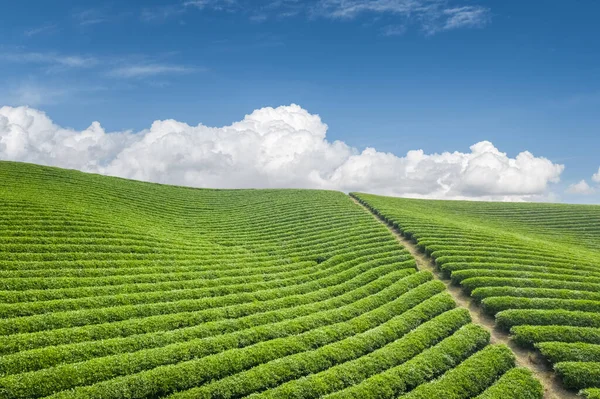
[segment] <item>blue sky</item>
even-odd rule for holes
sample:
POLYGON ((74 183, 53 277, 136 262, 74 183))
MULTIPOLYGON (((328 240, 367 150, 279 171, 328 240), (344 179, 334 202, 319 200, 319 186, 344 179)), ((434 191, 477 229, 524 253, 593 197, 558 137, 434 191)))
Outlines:
POLYGON ((585 196, 565 193, 566 186, 584 179, 592 185, 591 177, 600 167, 600 26, 597 22, 600 3, 592 0, 539 2, 456 0, 277 0, 123 1, 91 2, 59 0, 20 2, 4 5, 0 34, 0 105, 28 105, 44 111, 58 124, 82 130, 98 119, 107 131, 148 128, 154 120, 172 118, 192 125, 223 126, 239 120, 256 109, 296 103, 313 114, 319 114, 328 127, 327 139, 340 140, 359 149, 369 146, 401 156, 416 148, 426 152, 467 151, 472 144, 486 139, 511 157, 526 150, 566 166, 556 190, 562 200, 573 202, 600 202, 600 193, 585 196))

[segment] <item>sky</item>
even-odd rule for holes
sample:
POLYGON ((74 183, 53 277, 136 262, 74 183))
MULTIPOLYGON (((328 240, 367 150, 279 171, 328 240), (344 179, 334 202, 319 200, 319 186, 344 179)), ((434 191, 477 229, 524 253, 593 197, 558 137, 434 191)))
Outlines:
POLYGON ((0 159, 39 163, 144 180, 201 187, 299 187, 362 191, 423 198, 553 201, 600 204, 600 52, 599 1, 588 0, 529 2, 510 0, 292 0, 58 1, 5 2, 0 22, 0 159))

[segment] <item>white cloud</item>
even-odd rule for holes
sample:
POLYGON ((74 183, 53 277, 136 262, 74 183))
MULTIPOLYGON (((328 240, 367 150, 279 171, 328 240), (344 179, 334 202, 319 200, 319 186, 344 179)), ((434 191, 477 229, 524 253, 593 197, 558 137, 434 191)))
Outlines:
POLYGON ((97 65, 98 61, 95 57, 82 56, 76 55, 67 55, 55 53, 25 52, 15 52, 11 53, 6 53, 0 54, 0 59, 7 61, 18 63, 23 63, 46 64, 74 68, 87 68, 97 65))
POLYGON ((415 11, 422 10, 427 1, 403 0, 321 0, 318 5, 322 12, 329 16, 339 18, 353 18, 364 12, 383 13, 391 13, 407 15, 415 11))
POLYGON ((564 167, 525 151, 512 158, 485 141, 473 145, 469 152, 426 154, 421 150, 410 151, 402 157, 368 148, 361 152, 340 141, 329 142, 326 138, 327 126, 320 118, 295 105, 274 108, 263 108, 245 116, 243 120, 224 127, 191 126, 174 120, 155 121, 150 128, 135 133, 130 131, 106 133, 97 121, 82 132, 57 126, 41 111, 25 107, 0 107, 0 159, 22 161, 78 169, 85 171, 155 182, 201 187, 241 188, 252 187, 299 187, 358 191, 426 198, 459 198, 513 200, 539 199, 548 194, 549 185, 558 181, 564 167))
POLYGON ((587 195, 592 194, 596 191, 584 180, 582 180, 577 183, 572 184, 567 188, 567 192, 573 194, 578 194, 587 195))
POLYGON ((474 5, 449 7, 449 2, 445 0, 320 0, 314 10, 314 14, 332 18, 345 19, 352 19, 366 13, 377 14, 389 14, 398 16, 405 21, 420 25, 422 30, 429 35, 444 31, 461 28, 469 28, 482 27, 491 21, 489 8, 474 5))
POLYGON ((469 0, 313 0, 307 1, 295 0, 185 0, 179 3, 142 8, 141 19, 147 22, 163 22, 176 17, 183 17, 189 10, 236 12, 246 15, 252 22, 262 22, 271 18, 288 18, 302 15, 309 18, 320 17, 343 20, 350 20, 363 15, 369 15, 381 20, 388 15, 392 20, 381 28, 383 34, 390 36, 402 34, 404 29, 412 25, 420 27, 423 32, 428 35, 453 29, 483 27, 491 21, 490 9, 479 5, 465 5, 469 0))
MULTIPOLYGON (((0 53, 0 61, 6 61, 16 63, 41 65, 46 73, 62 73, 76 69, 91 71, 100 75, 104 78, 108 77, 126 79, 142 79, 160 76, 164 77, 172 75, 179 75, 206 71, 206 68, 183 65, 160 60, 173 56, 173 53, 158 54, 150 56, 135 54, 124 56, 111 56, 97 57, 81 55, 67 55, 54 52, 27 52, 22 51, 0 53)), ((37 100, 33 97, 54 98, 59 97, 64 93, 80 90, 71 86, 53 89, 33 86, 3 94, 0 86, 0 99, 9 104, 26 104, 32 106, 37 106, 49 102, 37 100), (24 98, 24 101, 13 101, 15 99, 24 98), (31 93, 34 91, 40 94, 31 93)))
POLYGON ((140 64, 121 66, 114 69, 109 72, 109 76, 124 78, 141 78, 159 75, 172 74, 177 74, 190 73, 196 71, 196 69, 189 67, 178 65, 152 63, 150 64, 140 64))
POLYGON ((464 6, 439 10, 434 12, 424 18, 423 29, 429 36, 439 32, 462 28, 479 28, 483 27, 490 22, 491 18, 489 9, 479 6, 464 6))
POLYGON ((595 182, 600 183, 600 166, 597 173, 596 173, 592 176, 592 180, 595 182))
POLYGON ((488 10, 482 7, 470 6, 463 6, 444 10, 443 13, 448 16, 444 28, 445 30, 466 27, 479 27, 488 22, 489 14, 488 10))
POLYGON ((30 37, 41 34, 48 34, 53 32, 57 30, 57 25, 55 24, 47 24, 35 28, 29 29, 24 31, 24 35, 28 37, 30 37))

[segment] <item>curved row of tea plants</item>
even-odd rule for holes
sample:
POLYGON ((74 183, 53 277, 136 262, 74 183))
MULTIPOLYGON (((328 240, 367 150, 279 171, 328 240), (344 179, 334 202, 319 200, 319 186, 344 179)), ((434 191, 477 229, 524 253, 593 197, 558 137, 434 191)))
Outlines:
POLYGON ((0 398, 230 398, 245 397, 314 398, 327 396, 392 398, 405 394, 415 397, 451 392, 454 398, 486 397, 501 398, 516 380, 526 384, 518 391, 540 399, 541 387, 532 375, 515 371, 513 354, 506 347, 489 345, 489 333, 471 322, 468 310, 456 308, 452 298, 430 272, 417 271, 415 261, 387 230, 341 192, 301 190, 207 190, 151 184, 32 165, 0 162, 0 398))
POLYGON ((417 244, 419 248, 434 259, 438 267, 481 303, 484 310, 495 317, 498 326, 510 332, 513 338, 522 345, 537 348, 553 365, 566 387, 578 390, 583 388, 590 397, 597 394, 596 388, 600 388, 600 206, 552 204, 467 202, 463 201, 432 201, 392 198, 363 194, 351 194, 358 200, 417 244))

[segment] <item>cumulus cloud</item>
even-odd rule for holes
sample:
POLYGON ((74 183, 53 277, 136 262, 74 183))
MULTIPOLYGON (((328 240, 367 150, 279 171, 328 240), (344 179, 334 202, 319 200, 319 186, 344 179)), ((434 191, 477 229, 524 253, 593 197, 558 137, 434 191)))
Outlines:
POLYGON ((577 183, 572 184, 567 188, 567 192, 573 194, 578 194, 587 195, 592 194, 596 191, 584 180, 582 180, 577 183))
POLYGON ((600 166, 597 173, 596 173, 592 176, 592 180, 595 182, 600 183, 600 166))
POLYGON ((468 152, 447 152, 440 154, 426 154, 421 150, 410 151, 403 157, 369 148, 359 151, 340 141, 327 141, 327 126, 318 115, 311 114, 299 106, 294 104, 275 108, 268 107, 256 110, 238 122, 223 127, 193 126, 174 120, 155 121, 150 128, 137 132, 106 132, 97 121, 84 130, 78 131, 58 126, 41 111, 26 107, 0 107, 0 159, 30 162, 147 181, 201 187, 229 188, 268 187, 294 187, 360 191, 423 198, 456 198, 511 200, 537 199, 547 194, 549 185, 558 181, 564 167, 525 151, 512 158, 487 141, 474 144, 468 152))

